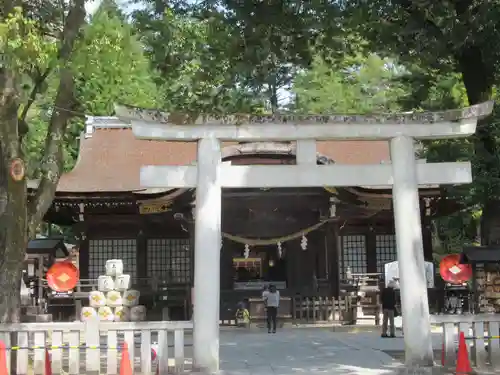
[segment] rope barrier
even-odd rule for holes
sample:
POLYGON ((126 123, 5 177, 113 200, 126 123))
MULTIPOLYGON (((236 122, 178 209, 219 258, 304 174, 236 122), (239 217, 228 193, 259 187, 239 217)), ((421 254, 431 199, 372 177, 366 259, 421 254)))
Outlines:
POLYGON ((500 336, 482 336, 484 337, 477 336, 479 337, 473 336, 466 336, 465 339, 468 340, 478 340, 485 339, 483 340, 490 339, 500 339, 500 336))
MULTIPOLYGON (((45 349, 49 350, 56 349, 104 349, 117 350, 121 350, 124 348, 121 346, 109 346, 104 344, 104 345, 93 346, 83 345, 59 345, 53 346, 55 345, 41 346, 28 346, 26 347, 22 346, 18 346, 6 347, 7 350, 15 351, 20 350, 34 350, 45 349)), ((136 348, 141 348, 141 345, 135 345, 133 346, 136 348)), ((189 347, 193 344, 184 344, 185 347, 189 347)), ((169 348, 173 348, 175 345, 168 345, 169 348)))

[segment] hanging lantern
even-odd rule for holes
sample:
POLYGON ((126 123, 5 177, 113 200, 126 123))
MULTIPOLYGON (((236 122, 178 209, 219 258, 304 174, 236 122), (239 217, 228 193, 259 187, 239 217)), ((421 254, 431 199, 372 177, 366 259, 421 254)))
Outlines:
POLYGON ((277 250, 278 258, 281 258, 282 256, 282 245, 281 241, 278 241, 277 244, 277 250))
POLYGON ((465 283, 472 278, 472 267, 468 264, 462 264, 460 254, 451 254, 444 257, 443 258, 440 263, 440 274, 444 281, 451 284, 460 284, 465 283))
POLYGON ((307 248, 307 239, 304 234, 303 236, 302 234, 301 244, 300 244, 303 251, 304 249, 304 252, 307 248))
POLYGON ((250 251, 249 246, 248 244, 245 244, 244 253, 244 258, 247 259, 248 259, 250 251))

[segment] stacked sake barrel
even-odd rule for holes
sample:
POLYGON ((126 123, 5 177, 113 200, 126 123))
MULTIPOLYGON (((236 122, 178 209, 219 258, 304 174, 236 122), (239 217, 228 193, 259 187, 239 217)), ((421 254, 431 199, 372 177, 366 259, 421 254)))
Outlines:
POLYGON ((140 321, 145 320, 146 314, 145 306, 138 305, 140 295, 139 291, 130 289, 131 279, 129 275, 123 273, 123 264, 122 260, 106 260, 106 274, 98 277, 98 290, 90 292, 89 297, 89 307, 82 308, 81 320, 85 321, 97 316, 99 320, 120 322, 129 321, 140 321))

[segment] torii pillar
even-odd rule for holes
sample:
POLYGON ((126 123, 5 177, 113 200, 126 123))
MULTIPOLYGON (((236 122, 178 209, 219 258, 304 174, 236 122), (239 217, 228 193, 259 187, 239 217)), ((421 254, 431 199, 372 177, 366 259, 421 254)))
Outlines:
POLYGON ((141 185, 150 188, 196 188, 194 311, 194 365, 201 370, 216 372, 219 368, 219 327, 221 216, 221 187, 242 188, 263 187, 392 186, 401 293, 406 365, 410 367, 428 367, 433 365, 433 357, 420 216, 418 186, 426 185, 470 183, 472 179, 470 163, 416 163, 414 140, 456 138, 469 136, 475 132, 477 120, 492 113, 493 101, 467 108, 442 112, 380 116, 285 116, 243 117, 229 116, 221 120, 204 118, 189 124, 174 121, 182 117, 160 112, 127 107, 117 107, 116 112, 122 120, 131 122, 134 134, 140 139, 174 141, 189 141, 198 142, 197 166, 146 166, 141 169, 141 185), (297 141, 297 165, 275 166, 234 166, 221 164, 221 141, 297 141), (316 140, 389 140, 392 165, 316 165, 316 140))

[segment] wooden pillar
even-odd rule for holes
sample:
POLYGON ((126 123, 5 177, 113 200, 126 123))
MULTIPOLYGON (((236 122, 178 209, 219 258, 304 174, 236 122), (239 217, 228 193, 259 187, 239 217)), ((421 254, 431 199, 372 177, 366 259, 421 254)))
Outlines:
POLYGON ((186 216, 190 219, 186 221, 186 225, 188 233, 189 238, 190 266, 189 290, 187 306, 188 311, 186 312, 190 320, 193 316, 193 302, 194 280, 195 253, 195 241, 194 222, 192 219, 191 214, 185 213, 186 216))
POLYGON ((89 240, 87 236, 85 239, 81 239, 80 241, 79 248, 79 265, 80 277, 83 279, 88 279, 89 277, 89 240))
POLYGON ((245 246, 241 244, 236 244, 230 240, 224 239, 223 244, 221 251, 221 257, 220 261, 221 273, 220 277, 221 279, 221 284, 220 286, 221 290, 228 290, 233 289, 234 274, 233 263, 234 246, 239 246, 242 248, 245 246))
POLYGON ((424 255, 425 260, 431 262, 433 261, 432 231, 431 203, 430 198, 424 198, 421 202, 421 210, 422 232, 424 255))
POLYGON ((194 225, 194 221, 189 221, 187 225, 189 235, 190 249, 189 247, 190 255, 190 283, 191 287, 194 287, 194 278, 195 256, 195 236, 194 225))
POLYGON ((293 250, 290 242, 282 243, 282 256, 286 258, 287 276, 287 289, 293 292, 296 286, 295 273, 295 259, 293 250))
POLYGON ((80 278, 83 279, 88 279, 89 277, 89 231, 87 223, 84 220, 74 225, 74 231, 79 238, 79 254, 78 254, 80 278))
POLYGON ((148 263, 147 258, 147 237, 144 232, 142 228, 138 231, 137 240, 136 262, 137 266, 137 278, 145 278, 149 277, 148 263))
POLYGON ((304 288, 304 281, 302 271, 303 251, 300 245, 300 239, 296 239, 288 242, 287 250, 292 253, 293 261, 293 269, 294 289, 295 293, 302 293, 304 288))
POLYGON ((366 234, 366 253, 367 269, 367 273, 377 273, 377 265, 376 242, 376 235, 375 231, 369 222, 366 234))
POLYGON ((332 293, 334 297, 338 297, 340 292, 340 279, 339 258, 339 254, 340 250, 338 246, 339 242, 339 226, 338 222, 332 222, 325 224, 325 245, 327 252, 327 257, 329 265, 329 273, 328 278, 330 282, 331 293, 332 293))

